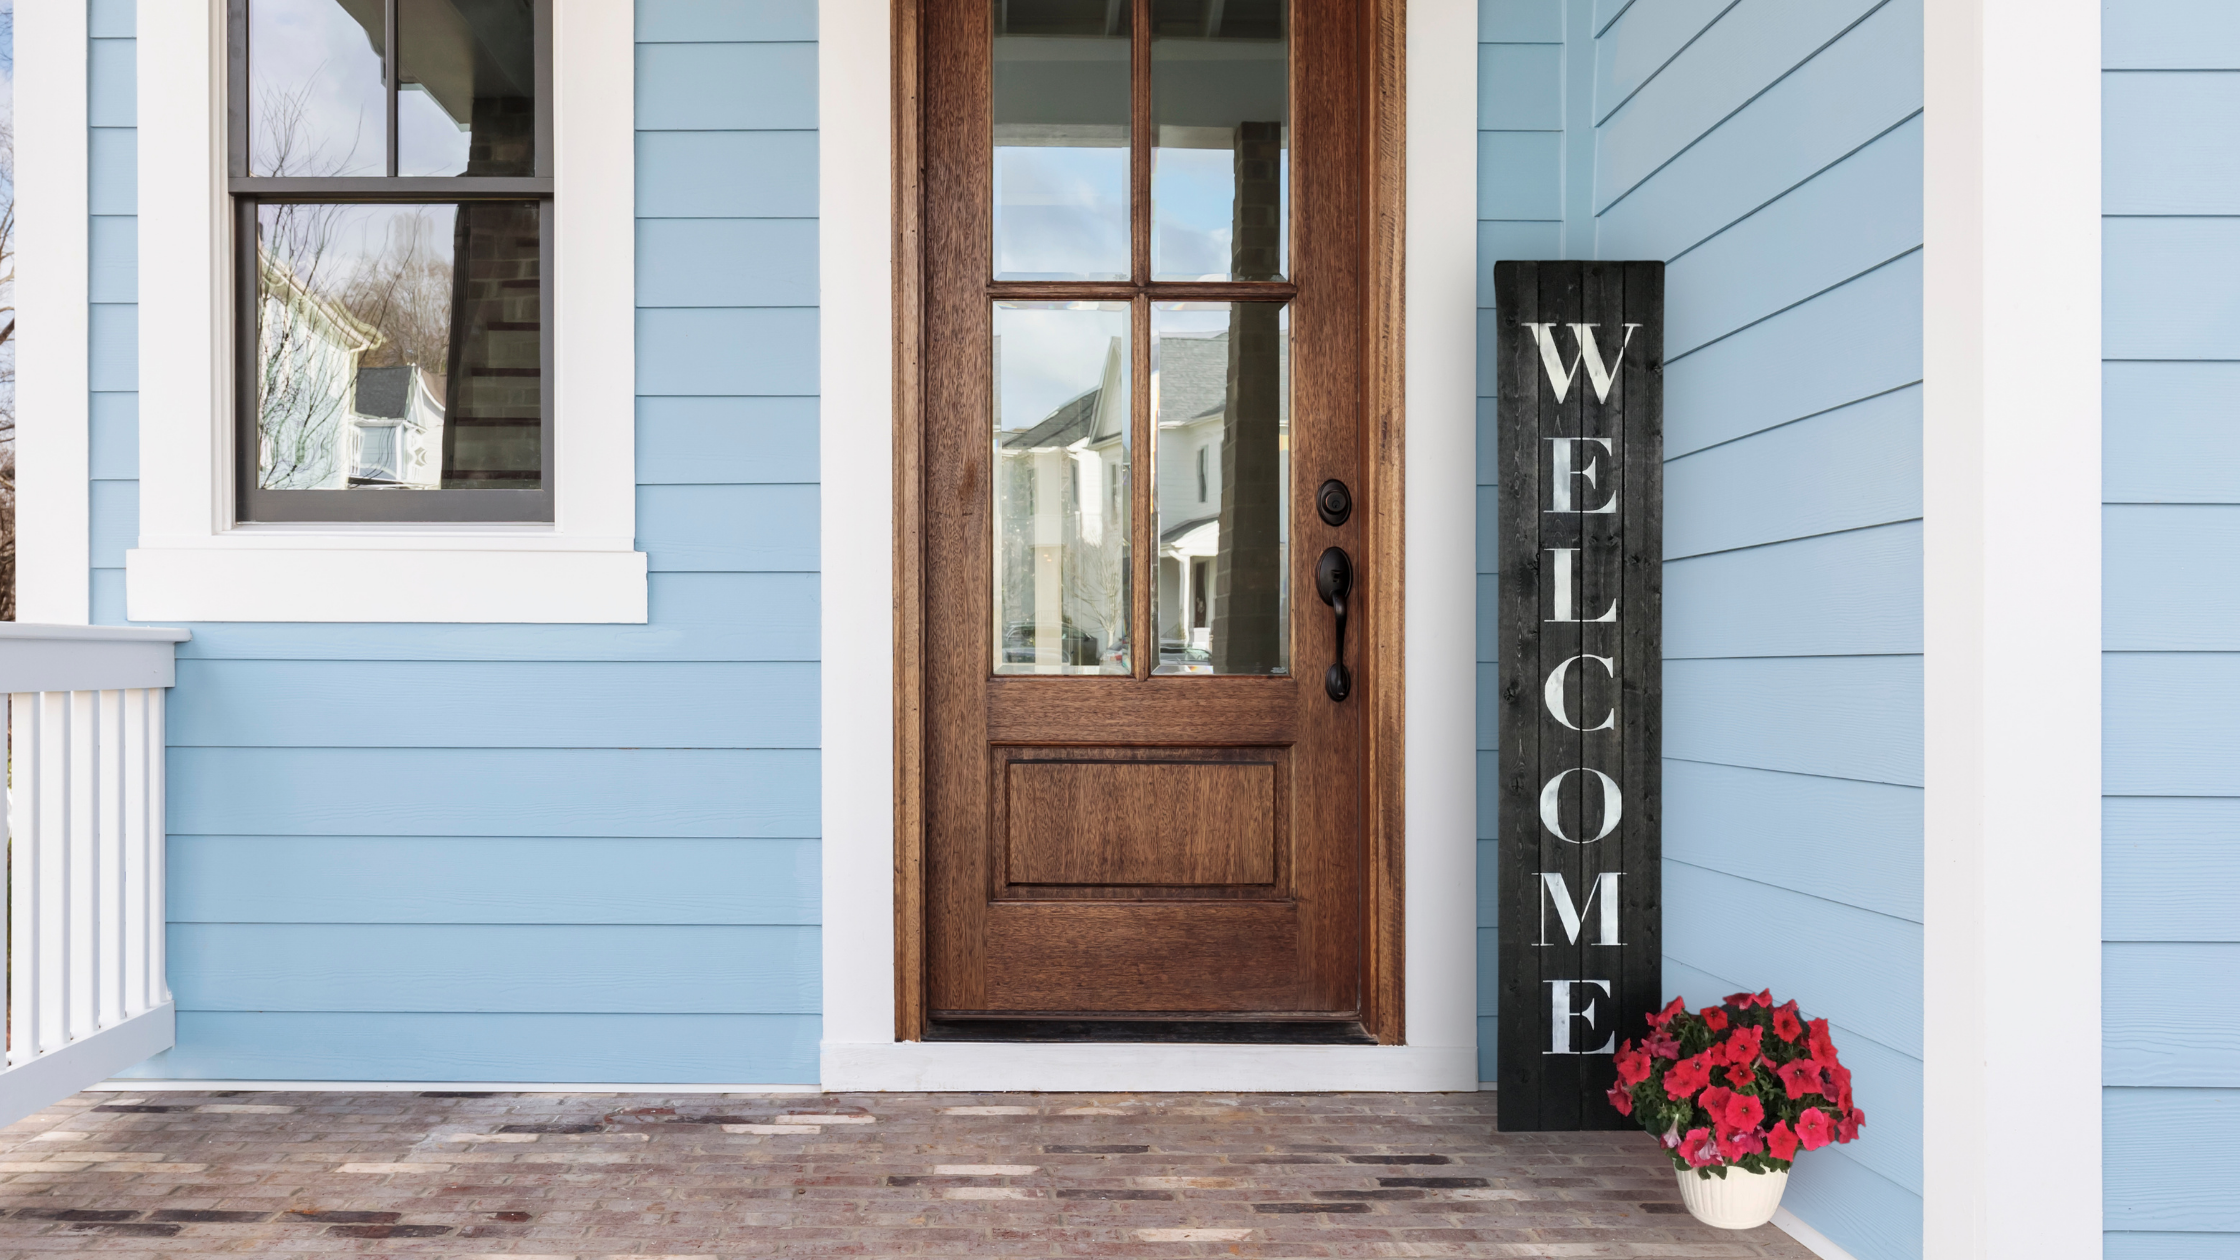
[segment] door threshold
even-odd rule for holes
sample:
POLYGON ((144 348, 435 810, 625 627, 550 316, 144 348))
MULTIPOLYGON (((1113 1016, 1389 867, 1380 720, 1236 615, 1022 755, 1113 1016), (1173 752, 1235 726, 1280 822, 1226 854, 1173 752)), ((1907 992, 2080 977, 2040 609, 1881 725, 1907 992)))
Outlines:
POLYGON ((1359 1021, 1114 1020, 984 1019, 931 1020, 923 1040, 939 1042, 1237 1044, 1260 1045, 1375 1045, 1376 1040, 1359 1021))

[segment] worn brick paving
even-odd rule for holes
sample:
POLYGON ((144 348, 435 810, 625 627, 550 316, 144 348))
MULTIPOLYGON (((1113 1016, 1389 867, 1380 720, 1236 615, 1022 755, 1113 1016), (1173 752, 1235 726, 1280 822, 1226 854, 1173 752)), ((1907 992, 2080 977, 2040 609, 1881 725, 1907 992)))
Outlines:
POLYGON ((93 1251, 108 1259, 191 1254, 571 1257, 1064 1256, 1809 1258, 1809 1253, 1771 1227, 1740 1233, 1712 1230, 1684 1215, 1670 1170, 1644 1134, 1497 1134, 1493 1095, 1053 1095, 1049 1094, 675 1095, 150 1092, 81 1094, 0 1132, 0 1255, 93 1251))

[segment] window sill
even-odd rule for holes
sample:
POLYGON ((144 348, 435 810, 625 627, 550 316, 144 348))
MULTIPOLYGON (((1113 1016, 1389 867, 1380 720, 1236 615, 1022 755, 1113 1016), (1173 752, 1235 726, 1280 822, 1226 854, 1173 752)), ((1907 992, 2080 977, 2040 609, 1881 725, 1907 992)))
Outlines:
POLYGON ((648 557, 627 547, 601 548, 586 538, 478 536, 448 529, 441 535, 299 533, 229 532, 224 545, 146 546, 126 552, 127 615, 132 621, 194 622, 646 623, 648 557))

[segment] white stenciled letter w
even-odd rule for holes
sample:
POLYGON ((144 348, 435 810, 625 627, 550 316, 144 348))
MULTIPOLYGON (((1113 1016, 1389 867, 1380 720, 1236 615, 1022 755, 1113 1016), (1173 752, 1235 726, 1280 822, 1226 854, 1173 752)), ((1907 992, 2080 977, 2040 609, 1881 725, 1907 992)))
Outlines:
POLYGON ((1563 363, 1554 330, 1559 325, 1552 323, 1526 323, 1533 334, 1556 401, 1563 402, 1583 363, 1598 402, 1606 403, 1620 363, 1639 324, 1626 323, 1619 351, 1606 362, 1601 355, 1594 326, 1586 323, 1569 324, 1579 345, 1579 356, 1567 366, 1563 363))

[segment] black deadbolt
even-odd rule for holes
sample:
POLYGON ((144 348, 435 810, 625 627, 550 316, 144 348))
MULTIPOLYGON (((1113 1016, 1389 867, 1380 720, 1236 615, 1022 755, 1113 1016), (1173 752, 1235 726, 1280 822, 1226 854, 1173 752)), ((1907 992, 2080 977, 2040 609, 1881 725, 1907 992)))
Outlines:
POLYGON ((1331 479, 1323 482, 1317 493, 1316 502, 1317 511, 1323 521, 1330 526, 1342 526, 1349 519, 1352 508, 1352 499, 1348 488, 1341 480, 1331 479))

